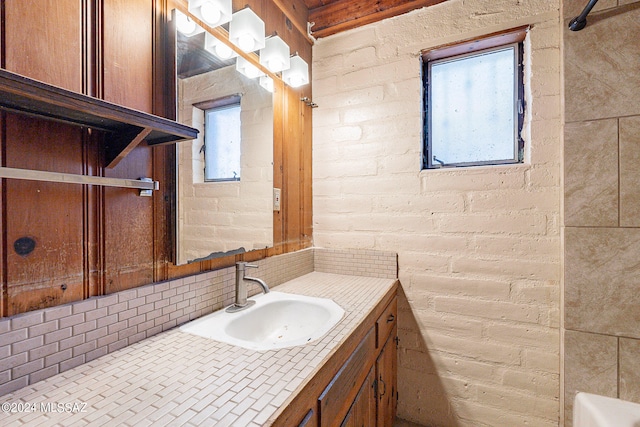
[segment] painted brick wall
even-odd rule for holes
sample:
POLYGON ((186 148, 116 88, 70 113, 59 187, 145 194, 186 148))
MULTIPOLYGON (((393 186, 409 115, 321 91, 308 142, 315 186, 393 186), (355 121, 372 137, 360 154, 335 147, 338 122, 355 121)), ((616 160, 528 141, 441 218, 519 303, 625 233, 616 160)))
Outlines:
POLYGON ((426 425, 487 426, 558 426, 559 410, 559 291, 561 275, 560 224, 561 106, 559 1, 454 0, 320 40, 314 46, 313 78, 314 100, 320 107, 314 110, 314 242, 320 247, 373 249, 397 252, 403 293, 400 303, 399 417, 426 425), (525 125, 526 161, 523 165, 421 171, 421 71, 419 53, 425 49, 527 24, 532 25, 526 43, 527 116, 525 125))

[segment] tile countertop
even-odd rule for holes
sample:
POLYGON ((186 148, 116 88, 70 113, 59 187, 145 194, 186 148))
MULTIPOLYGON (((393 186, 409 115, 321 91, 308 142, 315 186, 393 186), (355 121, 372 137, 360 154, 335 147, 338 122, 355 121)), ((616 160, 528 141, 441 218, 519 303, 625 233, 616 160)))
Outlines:
POLYGON ((345 316, 335 327, 319 340, 307 345, 268 351, 254 351, 211 340, 174 329, 154 336, 70 370, 1 397, 0 425, 7 426, 35 425, 40 426, 115 426, 177 425, 198 426, 268 426, 281 411, 393 286, 396 280, 313 272, 272 288, 276 291, 331 298, 345 309, 345 316), (20 412, 6 414, 7 409, 20 412))

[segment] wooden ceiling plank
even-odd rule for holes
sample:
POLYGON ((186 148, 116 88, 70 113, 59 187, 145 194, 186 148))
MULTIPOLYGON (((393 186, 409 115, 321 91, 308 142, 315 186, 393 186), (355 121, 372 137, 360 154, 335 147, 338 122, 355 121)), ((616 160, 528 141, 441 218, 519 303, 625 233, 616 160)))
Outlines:
POLYGON ((304 2, 308 10, 314 9, 322 6, 326 4, 331 2, 333 0, 304 0, 304 2))
POLYGON ((325 37, 340 32, 378 21, 408 12, 412 10, 434 5, 447 0, 414 0, 409 2, 401 0, 381 0, 376 2, 345 0, 337 0, 316 8, 309 10, 309 20, 316 23, 312 28, 312 35, 317 38, 325 37))

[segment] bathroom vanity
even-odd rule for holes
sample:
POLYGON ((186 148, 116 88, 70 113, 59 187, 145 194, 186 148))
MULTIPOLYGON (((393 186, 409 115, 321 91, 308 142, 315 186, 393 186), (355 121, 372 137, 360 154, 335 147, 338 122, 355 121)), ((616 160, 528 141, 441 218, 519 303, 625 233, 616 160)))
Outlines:
MULTIPOLYGON (((397 395, 396 384, 397 279, 326 273, 315 271, 273 287, 274 291, 333 300, 344 309, 344 315, 332 329, 322 336, 303 345, 259 351, 192 334, 174 328, 3 396, 4 401, 22 408, 49 403, 82 405, 83 412, 18 412, 0 413, 0 425, 67 425, 110 421, 114 425, 136 425, 161 422, 189 426, 219 425, 238 426, 338 426, 343 425, 392 426, 397 395)), ((197 299, 201 291, 181 281, 160 285, 167 296, 183 290, 197 299)), ((101 305, 118 297, 101 297, 101 305)))
POLYGON ((278 426, 367 426, 392 427, 395 416, 397 403, 397 296, 397 283, 392 288, 380 302, 320 369, 316 374, 276 419, 273 425, 278 426))

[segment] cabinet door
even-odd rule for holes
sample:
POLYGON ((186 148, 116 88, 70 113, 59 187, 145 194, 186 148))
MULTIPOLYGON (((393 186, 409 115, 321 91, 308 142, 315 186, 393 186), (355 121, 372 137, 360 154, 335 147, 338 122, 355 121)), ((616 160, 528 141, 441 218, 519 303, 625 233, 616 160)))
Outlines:
POLYGON ((355 400, 347 415, 343 421, 340 427, 369 427, 375 425, 375 417, 376 399, 373 384, 375 380, 375 367, 372 367, 357 395, 355 400))
POLYGON ((320 426, 325 427, 336 427, 346 417, 357 395, 362 383, 365 381, 371 369, 375 362, 375 337, 374 328, 371 328, 364 339, 360 343, 351 356, 334 377, 318 399, 319 409, 320 426))
MULTIPOLYGON (((102 0, 105 26, 103 33, 104 77, 104 100, 146 112, 153 112, 153 89, 152 85, 153 67, 153 0, 102 0)), ((154 278, 154 244, 163 245, 161 240, 154 240, 154 197, 139 197, 137 193, 114 187, 104 189, 104 245, 105 293, 109 294, 153 282, 154 278)), ((141 143, 114 168, 105 169, 104 175, 112 178, 154 177, 152 148, 141 143)))
POLYGON ((395 339, 397 334, 397 327, 395 327, 385 344, 376 362, 377 400, 377 427, 392 427, 395 419, 397 402, 397 348, 395 339))

